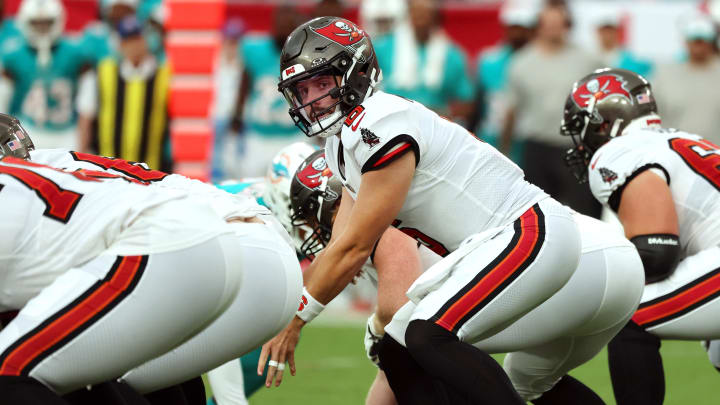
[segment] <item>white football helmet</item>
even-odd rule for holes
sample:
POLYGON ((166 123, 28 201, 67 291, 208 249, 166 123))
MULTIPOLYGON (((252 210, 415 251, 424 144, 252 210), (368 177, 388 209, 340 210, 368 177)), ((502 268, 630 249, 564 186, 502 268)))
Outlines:
POLYGON ((19 28, 30 45, 38 50, 38 56, 41 64, 46 64, 49 60, 51 47, 58 40, 62 34, 65 26, 65 10, 60 0, 23 0, 17 15, 17 21, 19 28))
POLYGON ((265 178, 266 186, 263 196, 263 200, 268 207, 292 237, 295 247, 299 250, 304 240, 303 233, 312 231, 312 229, 302 229, 292 226, 292 222, 291 218, 293 214, 291 206, 290 195, 291 181, 297 169, 305 160, 309 156, 317 150, 317 148, 305 142, 298 142, 287 146, 277 153, 268 168, 267 173, 265 178))

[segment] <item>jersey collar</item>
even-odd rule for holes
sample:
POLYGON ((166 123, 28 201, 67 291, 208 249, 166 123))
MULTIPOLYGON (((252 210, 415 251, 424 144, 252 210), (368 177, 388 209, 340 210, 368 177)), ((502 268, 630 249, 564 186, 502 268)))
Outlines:
POLYGON ((648 128, 660 128, 662 123, 661 118, 658 114, 652 113, 635 119, 630 122, 622 131, 621 135, 624 135, 628 133, 637 129, 648 128))

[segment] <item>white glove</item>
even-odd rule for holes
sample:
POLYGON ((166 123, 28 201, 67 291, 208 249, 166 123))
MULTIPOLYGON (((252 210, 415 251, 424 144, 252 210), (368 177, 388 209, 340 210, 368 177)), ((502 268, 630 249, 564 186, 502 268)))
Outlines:
POLYGON ((375 314, 373 313, 368 319, 365 334, 364 341, 366 354, 370 361, 378 367, 380 367, 378 352, 379 347, 378 345, 380 341, 384 335, 384 331, 377 332, 375 325, 375 314))

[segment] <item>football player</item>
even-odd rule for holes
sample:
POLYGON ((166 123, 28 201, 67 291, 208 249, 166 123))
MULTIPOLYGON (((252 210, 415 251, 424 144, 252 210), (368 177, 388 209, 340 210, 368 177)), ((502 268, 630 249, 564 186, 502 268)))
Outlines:
MULTIPOLYGON (((319 17, 300 26, 287 38, 281 58, 281 81, 279 86, 290 105, 290 115, 305 135, 326 137, 325 153, 331 170, 345 186, 330 242, 304 274, 303 304, 290 325, 264 347, 278 365, 289 361, 291 373, 295 372, 294 352, 302 325, 311 320, 349 282, 369 256, 378 238, 391 224, 407 232, 445 258, 444 263, 423 274, 408 292, 415 305, 407 316, 410 324, 398 335, 383 338, 399 347, 404 342, 421 372, 439 380, 472 402, 523 403, 504 371, 486 352, 471 345, 497 333, 551 298, 572 278, 581 255, 580 236, 572 212, 523 179, 522 171, 493 148, 480 141, 458 125, 444 119, 418 103, 376 90, 381 75, 369 37, 352 22, 334 17, 319 17)), ((596 395, 579 383, 574 385, 575 395, 592 403, 596 395)), ((282 372, 270 364, 267 381, 281 382, 282 372)), ((432 395, 416 395, 414 403, 435 403, 432 395)), ((566 391, 567 385, 557 385, 541 395, 553 398, 555 389, 566 391)))
POLYGON ((3 79, 10 88, 8 100, 0 100, 0 111, 4 111, 18 117, 33 132, 36 144, 44 148, 65 147, 73 149, 76 141, 75 127, 77 119, 75 105, 79 77, 88 66, 87 58, 79 45, 64 37, 65 11, 60 0, 23 0, 17 15, 17 24, 22 34, 3 43, 2 55, 3 79))
POLYGON ((673 129, 663 128, 650 83, 636 73, 620 69, 600 69, 575 82, 566 101, 561 133, 572 137, 576 145, 565 158, 581 183, 587 182, 596 199, 617 213, 627 238, 633 242, 641 256, 647 282, 640 306, 628 324, 609 345, 609 364, 617 404, 662 404, 665 390, 663 368, 659 350, 661 339, 707 340, 720 338, 720 323, 717 318, 720 306, 720 223, 718 219, 720 180, 720 148, 699 136, 673 129))
MULTIPOLYGON (((265 177, 250 178, 232 182, 227 182, 217 187, 233 194, 240 194, 256 200, 258 204, 268 207, 292 238, 296 251, 300 253, 300 247, 303 241, 304 229, 293 227, 291 223, 290 190, 292 177, 295 171, 306 158, 316 151, 316 147, 304 142, 298 142, 289 145, 282 149, 272 160, 269 166, 265 177)), ((256 366, 260 356, 260 347, 238 360, 233 360, 207 373, 209 383, 213 392, 213 402, 218 405, 238 405, 247 404, 247 399, 264 384, 264 379, 255 372, 256 366)))
POLYGON ((89 385, 118 378, 142 394, 185 381, 253 349, 281 329, 291 319, 301 292, 301 274, 295 254, 286 241, 287 235, 268 212, 250 199, 236 197, 208 185, 196 184, 117 159, 64 152, 76 165, 65 170, 28 160, 33 143, 16 118, 0 114, 0 198, 3 208, 2 228, 5 239, 0 256, 3 281, 0 296, 0 311, 19 310, 17 317, 0 332, 0 382, 4 400, 13 403, 65 403, 56 396, 89 385), (148 186, 155 180, 174 180, 164 187, 148 186), (110 168, 121 174, 83 168, 110 168), (238 325, 244 326, 241 334, 237 334, 238 325))
MULTIPOLYGON (((578 268, 566 285, 550 299, 517 321, 495 335, 475 345, 492 353, 514 352, 507 356, 505 366, 515 387, 525 398, 534 399, 559 381, 563 384, 577 384, 564 374, 592 357, 629 318, 639 303, 643 281, 642 264, 632 244, 606 224, 587 216, 573 212, 582 234, 582 254, 578 268), (543 324, 553 324, 553 329, 543 328, 543 324)), ((334 218, 342 185, 325 168, 324 153, 320 151, 307 159, 293 179, 291 190, 293 207, 293 224, 312 229, 303 245, 307 253, 315 254, 329 242, 334 218)), ((408 300, 402 289, 389 290, 387 284, 394 284, 389 276, 398 277, 406 268, 390 268, 385 275, 380 268, 364 267, 364 272, 378 289, 378 310, 368 321, 365 342, 368 357, 378 366, 379 342, 390 319, 408 300)), ((366 401, 367 405, 394 404, 396 400, 389 388, 384 372, 380 368, 366 401)), ((386 258, 399 255, 396 248, 382 245, 382 238, 372 259, 381 264, 386 258)), ((424 248, 419 250, 423 270, 440 261, 441 257, 424 248)), ((387 330, 396 334, 403 317, 400 313, 387 330)), ((381 364, 387 367, 407 367, 401 364, 381 364)), ((402 312, 408 313, 413 304, 402 312)), ((415 386, 419 381, 408 381, 415 386)), ((405 399, 401 390, 399 399, 405 399)))

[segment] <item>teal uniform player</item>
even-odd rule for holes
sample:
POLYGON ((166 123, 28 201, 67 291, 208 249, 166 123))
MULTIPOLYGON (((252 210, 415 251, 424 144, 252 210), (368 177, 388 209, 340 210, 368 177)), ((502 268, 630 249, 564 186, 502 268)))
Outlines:
POLYGON ((13 81, 13 90, 8 113, 17 117, 28 126, 35 128, 41 128, 51 131, 60 131, 72 128, 76 122, 74 103, 79 77, 83 69, 88 63, 85 54, 78 43, 64 38, 59 38, 52 48, 50 62, 46 65, 39 64, 37 53, 23 37, 19 35, 3 43, 0 56, 4 74, 13 81))
POLYGON ((244 39, 239 46, 245 68, 252 82, 249 95, 245 105, 243 121, 247 126, 248 131, 264 137, 285 137, 297 135, 298 131, 287 112, 287 104, 281 93, 277 91, 278 77, 277 67, 280 59, 280 51, 271 36, 252 36, 244 39))

